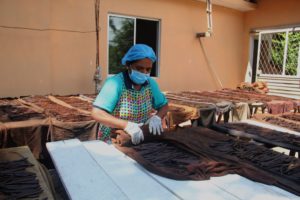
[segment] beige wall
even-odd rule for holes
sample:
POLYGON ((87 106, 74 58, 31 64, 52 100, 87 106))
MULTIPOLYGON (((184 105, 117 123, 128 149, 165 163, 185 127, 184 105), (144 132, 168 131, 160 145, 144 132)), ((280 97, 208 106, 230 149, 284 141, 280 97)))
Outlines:
MULTIPOLYGON (((207 30, 206 19, 206 3, 192 0, 101 0, 100 11, 100 63, 103 68, 102 72, 103 77, 107 77, 107 21, 108 13, 159 19, 161 23, 160 44, 160 76, 157 80, 163 90, 212 90, 220 87, 211 69, 213 69, 224 87, 233 87, 244 78, 243 58, 244 24, 244 13, 219 6, 213 6, 213 36, 209 38, 201 38, 201 45, 194 35, 198 32, 203 32, 207 30)), ((1 81, 0 90, 0 96, 15 96, 35 94, 63 94, 90 93, 94 91, 93 75, 95 67, 95 32, 83 33, 49 30, 43 31, 0 28, 0 77, 1 81)), ((0 25, 20 27, 29 27, 41 29, 59 29, 83 31, 95 30, 94 13, 94 0, 29 0, 25 1, 13 0, 0 0, 0 25)))
POLYGON ((250 40, 249 42, 250 35, 249 32, 253 29, 264 29, 280 27, 287 27, 290 25, 300 25, 300 14, 299 10, 300 6, 300 0, 259 0, 257 9, 253 11, 247 12, 245 15, 245 21, 244 44, 244 62, 243 60, 244 73, 248 64, 250 40))
POLYGON ((213 75, 211 68, 215 70, 217 75, 224 87, 233 87, 242 80, 243 76, 241 72, 242 62, 242 48, 241 44, 243 39, 242 35, 243 31, 243 13, 215 5, 213 11, 213 24, 214 34, 212 38, 202 38, 203 49, 195 36, 197 32, 202 32, 207 31, 206 8, 206 4, 204 3, 192 0, 154 0, 150 1, 144 0, 123 0, 121 4, 119 0, 102 0, 101 17, 102 31, 100 37, 102 42, 101 45, 102 52, 100 60, 104 67, 103 74, 105 76, 107 72, 107 17, 108 13, 115 13, 119 14, 150 18, 161 19, 160 68, 160 76, 157 80, 163 90, 170 90, 174 91, 183 90, 210 90, 217 89, 219 86, 213 75))
POLYGON ((65 31, 60 30, 88 31, 95 30, 93 1, 69 0, 28 0, 24 1, 14 0, 0 0, 0 26, 23 27, 42 30, 17 29, 13 28, 0 28, 0 97, 53 93, 58 94, 92 93, 94 90, 92 76, 95 66, 95 32, 82 33, 65 31))

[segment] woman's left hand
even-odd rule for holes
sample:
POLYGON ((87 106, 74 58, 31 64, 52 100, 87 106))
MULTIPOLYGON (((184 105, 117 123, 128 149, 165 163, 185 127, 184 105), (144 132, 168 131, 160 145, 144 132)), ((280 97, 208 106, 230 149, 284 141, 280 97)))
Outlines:
POLYGON ((149 124, 149 132, 153 134, 154 135, 161 135, 161 132, 163 132, 162 122, 161 118, 157 115, 153 115, 146 123, 147 124, 149 124))

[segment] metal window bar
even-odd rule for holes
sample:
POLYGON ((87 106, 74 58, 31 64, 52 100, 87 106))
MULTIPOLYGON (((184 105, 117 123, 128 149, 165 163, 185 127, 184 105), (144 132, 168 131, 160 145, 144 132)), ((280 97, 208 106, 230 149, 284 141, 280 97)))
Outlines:
POLYGON ((300 28, 296 28, 292 29, 285 29, 269 31, 271 30, 259 32, 259 45, 257 57, 257 67, 258 75, 276 76, 283 77, 300 77, 300 41, 300 28))
POLYGON ((282 75, 285 75, 286 71, 286 63, 287 57, 288 47, 288 43, 289 33, 287 30, 285 33, 285 42, 284 51, 283 62, 283 66, 282 75))
POLYGON ((298 44, 299 49, 298 47, 298 61, 297 72, 299 73, 297 75, 299 78, 300 74, 300 41, 298 44))

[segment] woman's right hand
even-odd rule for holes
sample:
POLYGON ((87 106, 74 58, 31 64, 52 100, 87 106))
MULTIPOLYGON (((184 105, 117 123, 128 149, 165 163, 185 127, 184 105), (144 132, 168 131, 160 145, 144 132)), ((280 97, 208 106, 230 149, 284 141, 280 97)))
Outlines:
POLYGON ((138 144, 144 140, 144 137, 143 132, 140 127, 143 126, 143 123, 139 123, 139 124, 132 122, 128 121, 127 125, 124 130, 131 136, 131 140, 134 145, 138 144))

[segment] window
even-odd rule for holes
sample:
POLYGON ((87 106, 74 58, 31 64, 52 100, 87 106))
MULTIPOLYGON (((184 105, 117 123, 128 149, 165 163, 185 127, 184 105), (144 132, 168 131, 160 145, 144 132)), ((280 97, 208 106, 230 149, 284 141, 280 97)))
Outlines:
POLYGON ((294 29, 290 29, 267 31, 263 31, 259 33, 259 40, 257 61, 258 73, 264 75, 290 76, 296 77, 300 77, 300 48, 299 50, 300 42, 300 29, 292 28, 294 29))
POLYGON ((157 20, 143 19, 125 16, 115 15, 109 15, 109 31, 108 36, 109 40, 108 62, 109 74, 115 74, 120 72, 124 70, 124 68, 121 64, 121 60, 130 47, 135 44, 140 43, 146 44, 152 47, 157 56, 157 60, 154 64, 151 72, 151 76, 158 76, 158 62, 159 58, 158 49, 158 43, 159 39, 158 35, 159 31, 159 21, 157 20))

